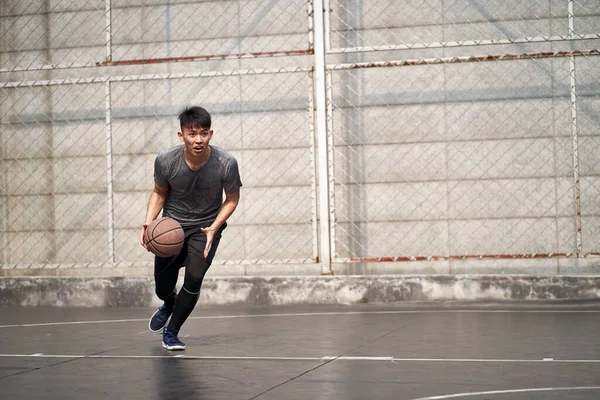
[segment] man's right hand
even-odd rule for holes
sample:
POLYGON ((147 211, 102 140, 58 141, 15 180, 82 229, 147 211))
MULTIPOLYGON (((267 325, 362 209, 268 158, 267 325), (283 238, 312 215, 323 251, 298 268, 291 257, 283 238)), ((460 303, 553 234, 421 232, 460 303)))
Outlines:
POLYGON ((149 199, 145 217, 144 222, 140 236, 140 241, 141 245, 149 251, 147 247, 144 242, 144 235, 149 224, 156 219, 160 212, 164 204, 168 190, 168 186, 163 188, 159 187, 155 182, 154 187, 149 199))
POLYGON ((144 238, 145 234, 148 224, 144 223, 142 227, 142 229, 140 237, 140 242, 143 247, 148 250, 147 246, 144 242, 144 238))

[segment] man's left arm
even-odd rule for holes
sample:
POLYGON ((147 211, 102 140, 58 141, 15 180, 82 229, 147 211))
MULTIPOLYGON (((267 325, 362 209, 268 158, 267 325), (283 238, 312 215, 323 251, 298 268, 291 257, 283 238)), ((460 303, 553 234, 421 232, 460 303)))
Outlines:
POLYGON ((238 205, 240 197, 240 191, 239 187, 235 192, 230 193, 226 193, 226 197, 215 220, 212 225, 206 228, 200 228, 206 235, 206 244, 204 252, 204 258, 208 257, 212 244, 213 240, 215 234, 233 213, 238 205))

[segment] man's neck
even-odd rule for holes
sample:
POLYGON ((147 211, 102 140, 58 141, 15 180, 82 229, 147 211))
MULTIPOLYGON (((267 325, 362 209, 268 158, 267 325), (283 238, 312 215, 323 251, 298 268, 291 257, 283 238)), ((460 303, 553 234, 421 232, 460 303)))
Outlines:
POLYGON ((196 170, 202 167, 209 159, 212 152, 212 147, 208 146, 206 151, 201 154, 197 156, 192 156, 194 155, 189 154, 186 148, 184 148, 184 158, 186 162, 191 169, 196 170))

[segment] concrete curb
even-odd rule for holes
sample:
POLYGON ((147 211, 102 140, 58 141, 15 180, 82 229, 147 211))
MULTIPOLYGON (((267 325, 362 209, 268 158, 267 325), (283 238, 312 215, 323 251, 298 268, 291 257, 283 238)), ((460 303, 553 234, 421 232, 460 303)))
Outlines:
MULTIPOLYGON (((458 301, 477 302, 499 302, 541 300, 567 301, 580 300, 600 300, 600 276, 535 276, 513 275, 421 275, 417 276, 397 275, 381 275, 377 276, 358 276, 232 277, 205 278, 200 303, 207 305, 232 305, 236 304, 257 305, 381 303, 458 301)), ((0 282, 0 306, 145 307, 157 306, 161 303, 154 294, 153 277, 1 277, 0 282)))

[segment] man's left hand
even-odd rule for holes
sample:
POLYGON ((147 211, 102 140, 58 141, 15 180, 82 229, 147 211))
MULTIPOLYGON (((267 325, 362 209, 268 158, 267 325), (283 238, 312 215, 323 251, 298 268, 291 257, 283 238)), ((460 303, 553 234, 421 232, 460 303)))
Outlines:
POLYGON ((215 229, 211 227, 206 227, 208 228, 201 228, 201 231, 205 233, 206 235, 206 244, 204 252, 204 257, 207 258, 210 251, 215 233, 215 229))

